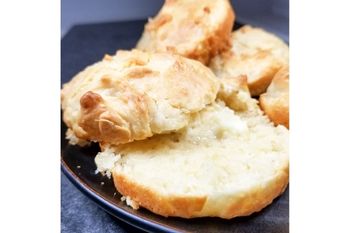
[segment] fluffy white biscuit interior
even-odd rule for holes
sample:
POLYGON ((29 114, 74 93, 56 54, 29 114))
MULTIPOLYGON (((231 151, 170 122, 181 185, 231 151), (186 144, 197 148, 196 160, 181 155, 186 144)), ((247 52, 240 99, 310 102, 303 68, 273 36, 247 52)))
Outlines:
MULTIPOLYGON (((273 181, 276 176, 288 168, 288 130, 282 126, 274 127, 270 121, 256 107, 255 102, 248 111, 237 113, 227 107, 223 103, 219 102, 213 104, 202 111, 194 115, 192 120, 188 127, 181 132, 167 135, 158 135, 148 139, 127 144, 112 148, 117 156, 122 156, 115 164, 114 172, 124 175, 138 184, 146 187, 164 196, 207 196, 207 205, 203 208, 208 208, 210 213, 218 213, 225 204, 225 200, 229 202, 252 189, 261 189, 268 188, 269 183, 273 181)), ((98 167, 102 165, 97 163, 98 167)))

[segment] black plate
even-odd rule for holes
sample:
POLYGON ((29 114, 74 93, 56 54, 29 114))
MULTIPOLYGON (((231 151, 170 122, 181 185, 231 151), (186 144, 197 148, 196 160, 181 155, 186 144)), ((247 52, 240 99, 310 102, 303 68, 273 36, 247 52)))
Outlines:
MULTIPOLYGON (((94 163, 94 157, 99 150, 98 146, 94 144, 89 147, 84 148, 68 145, 66 139, 64 138, 66 126, 61 122, 61 157, 62 169, 64 173, 74 185, 101 207, 114 216, 138 228, 151 232, 246 232, 259 232, 280 233, 289 232, 289 195, 288 188, 282 196, 278 198, 269 206, 260 212, 247 217, 236 218, 231 220, 225 220, 217 218, 201 218, 188 220, 174 217, 166 218, 156 215, 146 210, 142 209, 136 211, 128 207, 124 203, 120 201, 120 194, 115 191, 112 180, 95 173, 96 167, 94 163)), ((129 49, 133 48, 142 32, 145 21, 131 21, 133 22, 110 23, 76 26, 62 39, 61 46, 61 79, 62 83, 69 81, 74 75, 85 67, 101 59, 105 53, 112 54, 118 49, 129 49)))

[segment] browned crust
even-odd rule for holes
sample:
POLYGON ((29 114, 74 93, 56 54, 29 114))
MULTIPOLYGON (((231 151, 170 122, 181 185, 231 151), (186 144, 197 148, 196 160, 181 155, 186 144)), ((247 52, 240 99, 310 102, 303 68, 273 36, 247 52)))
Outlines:
POLYGON ((267 187, 262 187, 252 190, 244 195, 242 195, 240 199, 231 204, 225 213, 221 217, 228 219, 240 216, 246 216, 250 215, 255 212, 259 212, 260 211, 267 206, 272 203, 273 200, 284 192, 288 184, 289 176, 289 166, 285 167, 275 178, 274 180, 270 181, 267 187))
POLYGON ((259 99, 261 108, 270 119, 276 125, 283 125, 289 129, 289 67, 285 66, 280 69, 275 75, 271 84, 266 93, 262 94, 259 99))
POLYGON ((279 100, 271 102, 263 95, 262 95, 259 100, 260 101, 260 105, 262 109, 265 113, 275 125, 284 125, 285 127, 289 129, 289 107, 285 105, 285 101, 283 100, 279 100))
POLYGON ((274 76, 278 71, 280 68, 280 66, 276 66, 274 67, 269 69, 264 72, 259 78, 260 79, 253 80, 253 81, 248 78, 248 82, 249 90, 251 94, 251 96, 258 96, 266 91, 272 80, 274 76))
POLYGON ((117 114, 111 114, 107 109, 102 98, 99 94, 89 91, 82 96, 80 100, 81 110, 81 115, 79 119, 79 126, 83 128, 88 134, 88 140, 99 140, 103 141, 112 139, 118 142, 127 142, 131 140, 131 133, 127 122, 117 114))
POLYGON ((195 214, 201 211, 206 201, 206 197, 178 197, 174 196, 170 197, 159 194, 148 188, 135 183, 124 176, 113 172, 113 178, 115 186, 119 193, 125 196, 129 196, 130 197, 141 206, 155 213, 166 217, 171 216, 176 216, 180 217, 187 218, 195 217, 195 214))
POLYGON ((206 65, 209 65, 210 59, 218 54, 226 51, 230 49, 231 45, 231 32, 234 24, 235 18, 235 14, 233 9, 227 1, 228 6, 226 7, 226 11, 225 15, 227 16, 223 22, 223 24, 218 26, 217 28, 206 41, 204 41, 202 45, 196 47, 196 49, 191 53, 184 55, 189 58, 197 60, 201 62, 206 65), (209 49, 203 49, 207 47, 209 49))
POLYGON ((228 198, 227 203, 221 208, 215 208, 211 209, 209 205, 213 205, 208 198, 204 196, 192 197, 165 195, 160 194, 153 190, 147 187, 144 187, 137 183, 130 180, 127 176, 113 172, 113 178, 116 189, 123 195, 129 197, 143 207, 155 213, 166 217, 173 216, 185 218, 204 217, 208 216, 229 219, 240 216, 247 216, 253 213, 261 210, 272 202, 277 197, 284 192, 288 184, 289 174, 289 167, 287 164, 286 167, 278 172, 275 177, 275 178, 269 181, 266 186, 261 186, 242 194, 239 198, 235 197, 231 199, 228 198))
POLYGON ((104 84, 113 86, 124 95, 120 98, 123 102, 133 106, 131 114, 139 121, 145 124, 141 127, 131 127, 130 120, 117 111, 112 111, 106 104, 104 99, 98 94, 91 91, 86 92, 80 99, 80 116, 78 119, 78 125, 87 133, 84 139, 89 140, 96 141, 109 142, 113 144, 126 143, 135 140, 147 138, 152 134, 149 124, 150 120, 148 108, 149 101, 144 94, 138 92, 129 85, 119 80, 114 80, 113 85, 111 80, 108 76, 104 76, 101 80, 104 84))

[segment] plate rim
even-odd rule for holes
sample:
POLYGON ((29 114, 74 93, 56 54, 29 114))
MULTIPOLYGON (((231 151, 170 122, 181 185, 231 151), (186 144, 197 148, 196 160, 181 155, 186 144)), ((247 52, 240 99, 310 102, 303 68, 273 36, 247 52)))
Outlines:
POLYGON ((97 204, 97 206, 101 208, 108 213, 122 221, 123 221, 141 230, 148 232, 158 232, 175 233, 180 231, 166 226, 165 226, 153 221, 142 218, 122 209, 116 205, 107 200, 100 195, 79 178, 69 167, 66 163, 61 156, 61 170, 68 179, 75 187, 91 200, 97 204))

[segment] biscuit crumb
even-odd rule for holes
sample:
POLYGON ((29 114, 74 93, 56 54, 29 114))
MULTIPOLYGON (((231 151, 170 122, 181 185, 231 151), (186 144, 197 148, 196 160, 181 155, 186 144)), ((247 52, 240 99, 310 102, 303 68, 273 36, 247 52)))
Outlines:
POLYGON ((126 204, 136 210, 139 209, 139 204, 131 199, 129 196, 122 196, 121 199, 121 201, 126 201, 126 204))

